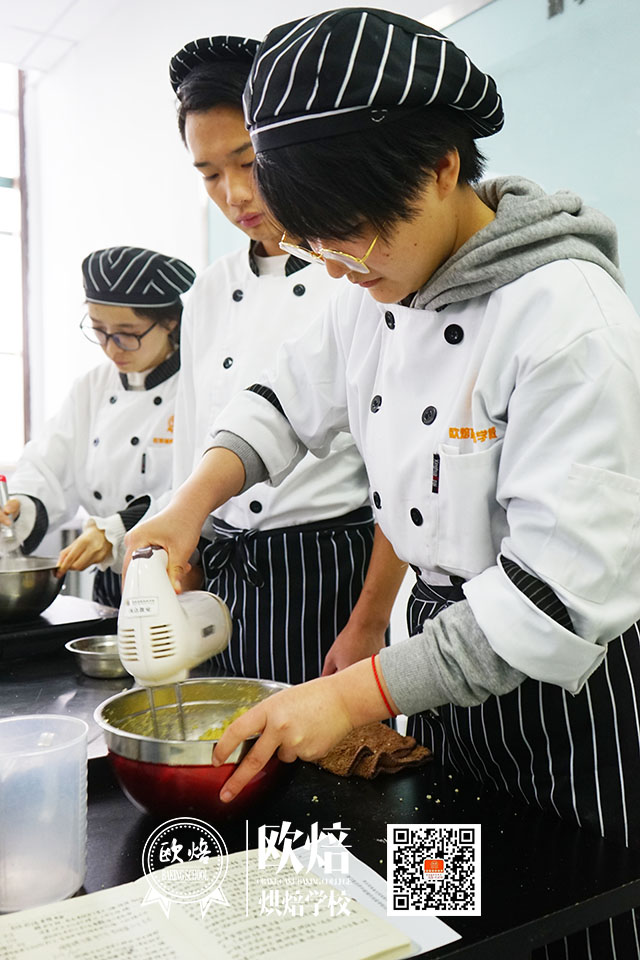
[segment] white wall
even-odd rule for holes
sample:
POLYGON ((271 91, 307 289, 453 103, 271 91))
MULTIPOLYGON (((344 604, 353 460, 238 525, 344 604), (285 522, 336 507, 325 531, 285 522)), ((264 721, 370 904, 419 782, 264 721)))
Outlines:
POLYGON ((494 76, 504 101, 505 125, 499 134, 478 143, 496 171, 528 176, 550 191, 568 188, 581 195, 585 203, 601 210, 611 217, 618 228, 620 259, 628 293, 636 308, 640 310, 640 276, 637 266, 640 255, 640 235, 638 231, 637 168, 640 145, 640 60, 636 43, 640 34, 640 3, 636 0, 565 0, 563 14, 548 19, 546 0, 497 0, 444 31, 486 71, 494 76))

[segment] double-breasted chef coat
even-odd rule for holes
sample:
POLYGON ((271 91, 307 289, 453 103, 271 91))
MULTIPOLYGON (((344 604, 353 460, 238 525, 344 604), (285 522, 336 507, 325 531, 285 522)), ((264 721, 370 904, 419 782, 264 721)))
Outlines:
MULTIPOLYGON (((182 483, 198 463, 206 447, 210 424, 234 395, 251 385, 276 355, 282 342, 302 333, 344 286, 330 279, 325 272, 288 256, 257 257, 243 249, 220 258, 197 278, 185 310, 181 338, 182 372, 176 407, 177 430, 174 451, 174 489, 182 483)), ((321 461, 310 455, 278 489, 264 483, 236 497, 215 511, 217 516, 238 529, 269 529, 301 524, 343 515, 368 503, 368 483, 362 460, 351 435, 343 434, 334 439, 329 452, 321 461)))
POLYGON ((76 380, 58 413, 45 424, 39 437, 27 444, 10 480, 10 494, 35 497, 45 505, 50 528, 55 528, 73 518, 80 506, 90 515, 103 518, 124 510, 130 502, 145 494, 157 498, 170 489, 175 403, 180 359, 177 351, 146 376, 145 389, 127 389, 128 381, 111 362, 101 364, 76 380))
POLYGON ((276 486, 306 450, 321 451, 336 432, 350 427, 368 469, 375 516, 399 556, 418 568, 425 583, 448 583, 451 575, 465 578, 464 592, 478 622, 495 652, 527 675, 576 691, 602 660, 606 643, 640 616, 640 447, 636 442, 635 412, 640 406, 640 326, 634 310, 616 283, 600 268, 586 261, 556 261, 490 293, 437 311, 379 304, 362 290, 347 291, 297 343, 283 346, 275 370, 261 378, 283 409, 285 416, 264 396, 246 390, 219 415, 212 431, 232 431, 247 440, 262 458, 276 486), (516 587, 497 562, 499 552, 549 584, 570 613, 575 633, 549 618, 516 587))

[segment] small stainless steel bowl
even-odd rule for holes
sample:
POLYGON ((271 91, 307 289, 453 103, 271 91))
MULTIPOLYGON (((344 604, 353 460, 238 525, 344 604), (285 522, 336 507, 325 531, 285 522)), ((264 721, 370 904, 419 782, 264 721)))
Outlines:
POLYGON ((66 649, 75 655, 81 669, 88 676, 99 678, 111 678, 128 676, 128 673, 122 664, 118 652, 118 635, 106 635, 104 636, 89 636, 68 641, 65 645, 66 649))
POLYGON ((53 602, 62 587, 63 579, 56 578, 57 558, 13 555, 0 558, 0 622, 34 619, 53 602))

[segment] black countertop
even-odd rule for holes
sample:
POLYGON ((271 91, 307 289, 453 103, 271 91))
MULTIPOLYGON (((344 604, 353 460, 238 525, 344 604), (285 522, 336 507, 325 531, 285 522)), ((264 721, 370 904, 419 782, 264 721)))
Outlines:
MULTIPOLYGON (((464 958, 468 960, 524 960, 534 948, 640 904, 640 852, 627 850, 529 807, 511 802, 471 782, 446 776, 435 763, 410 772, 369 781, 340 779, 307 763, 292 766, 280 786, 249 821, 249 842, 256 847, 258 826, 289 821, 306 835, 312 822, 328 827, 338 820, 349 830, 349 843, 354 854, 382 875, 386 873, 386 823, 480 823, 482 827, 482 915, 478 917, 444 917, 445 922, 462 935, 462 939, 423 955, 429 958, 464 958)), ((123 795, 112 774, 106 757, 89 761, 88 870, 85 885, 86 893, 132 880, 142 875, 141 858, 143 846, 157 821, 140 813, 123 795)), ((76 672, 74 659, 64 650, 56 656, 17 662, 0 672, 0 700, 2 716, 33 712, 67 713, 87 718, 97 704, 126 685, 126 681, 92 680, 76 672)), ((212 824, 221 832, 230 853, 245 850, 245 819, 212 824)))
POLYGON ((0 622, 0 673, 4 662, 36 656, 44 656, 59 651, 68 640, 90 635, 107 635, 115 632, 117 628, 117 610, 78 597, 59 595, 47 609, 33 619, 0 622))
POLYGON ((63 647, 67 641, 81 636, 114 634, 117 629, 116 610, 77 598, 59 597, 44 615, 31 622, 0 625, 0 716, 48 713, 74 716, 85 720, 89 726, 88 740, 90 745, 102 737, 101 730, 92 718, 95 708, 109 697, 131 687, 134 681, 130 676, 113 679, 92 678, 82 673, 74 656, 63 647))

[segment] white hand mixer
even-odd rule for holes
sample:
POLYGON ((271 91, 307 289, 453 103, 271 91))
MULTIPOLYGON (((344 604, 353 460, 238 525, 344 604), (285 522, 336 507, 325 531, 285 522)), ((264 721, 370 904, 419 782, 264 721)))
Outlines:
POLYGON ((152 546, 134 551, 126 576, 118 619, 118 650, 123 666, 141 686, 147 687, 156 737, 157 725, 152 687, 174 683, 182 739, 186 738, 179 682, 187 678, 189 670, 225 649, 231 636, 232 624, 228 608, 220 598, 205 591, 190 591, 177 596, 167 573, 168 555, 164 549, 152 546))

